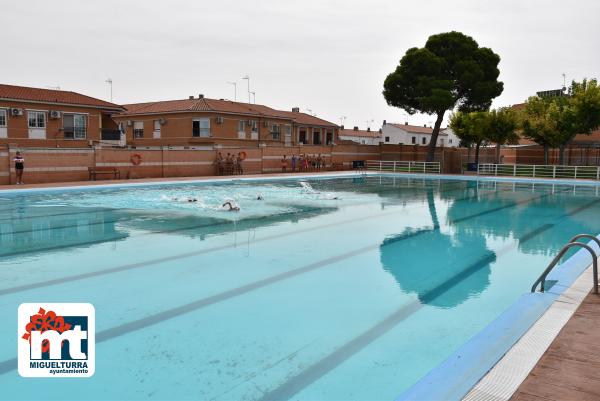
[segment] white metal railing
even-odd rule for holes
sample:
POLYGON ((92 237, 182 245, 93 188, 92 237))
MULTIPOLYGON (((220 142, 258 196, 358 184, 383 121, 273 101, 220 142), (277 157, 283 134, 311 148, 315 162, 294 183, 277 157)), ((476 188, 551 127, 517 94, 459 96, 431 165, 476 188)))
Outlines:
POLYGON ((600 166, 575 166, 553 165, 534 165, 512 164, 497 164, 486 163, 477 165, 477 175, 483 175, 506 176, 521 177, 544 178, 563 178, 586 179, 591 179, 600 180, 600 166))
POLYGON ((439 174, 441 171, 441 166, 439 162, 429 162, 407 161, 389 161, 367 160, 365 165, 367 170, 373 170, 391 172, 427 173, 434 173, 439 174))

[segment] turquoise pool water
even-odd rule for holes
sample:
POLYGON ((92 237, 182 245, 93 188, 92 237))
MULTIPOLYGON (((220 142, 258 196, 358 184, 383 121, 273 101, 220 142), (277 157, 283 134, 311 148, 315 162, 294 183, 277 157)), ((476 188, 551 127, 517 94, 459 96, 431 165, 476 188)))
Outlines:
POLYGON ((600 233, 600 198, 597 187, 376 176, 359 176, 346 178, 186 184, 0 194, 0 370, 0 399, 23 400, 393 400, 498 316, 528 289, 561 246, 575 233, 600 233), (16 316, 18 305, 25 302, 90 302, 96 309, 96 374, 90 379, 21 379, 16 370, 16 316), (219 206, 230 198, 242 208, 239 212, 226 212, 219 206))

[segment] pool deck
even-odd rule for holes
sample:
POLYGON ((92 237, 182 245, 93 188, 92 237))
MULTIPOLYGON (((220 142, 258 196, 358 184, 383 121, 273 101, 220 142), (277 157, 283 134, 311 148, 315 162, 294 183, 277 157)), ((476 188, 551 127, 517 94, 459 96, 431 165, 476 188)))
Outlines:
POLYGON ((600 400, 600 295, 589 293, 574 314, 524 381, 510 399, 512 401, 582 401, 600 400))

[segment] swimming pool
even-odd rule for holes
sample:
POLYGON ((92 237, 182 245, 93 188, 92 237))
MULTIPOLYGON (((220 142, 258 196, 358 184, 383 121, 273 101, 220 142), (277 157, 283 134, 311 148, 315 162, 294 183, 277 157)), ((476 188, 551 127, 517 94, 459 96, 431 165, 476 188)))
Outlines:
POLYGON ((153 185, 0 193, 0 320, 0 399, 29 400, 45 399, 360 400, 391 400, 403 393, 506 310, 528 289, 563 244, 576 233, 600 233, 600 198, 597 187, 483 180, 460 180, 379 175, 153 185), (16 310, 20 303, 33 302, 91 302, 96 308, 96 374, 90 379, 23 379, 16 372, 16 310), (231 198, 242 208, 239 212, 226 212, 219 205, 231 198))

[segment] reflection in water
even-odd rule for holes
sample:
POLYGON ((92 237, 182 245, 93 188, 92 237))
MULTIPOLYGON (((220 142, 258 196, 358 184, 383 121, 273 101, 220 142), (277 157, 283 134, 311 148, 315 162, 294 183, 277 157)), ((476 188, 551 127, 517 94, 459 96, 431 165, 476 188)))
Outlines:
MULTIPOLYGON (((489 284, 490 266, 496 259, 495 253, 486 247, 486 241, 483 235, 470 232, 453 235, 440 233, 437 209, 434 200, 433 188, 426 189, 429 210, 433 227, 416 230, 406 230, 401 234, 386 238, 380 246, 380 258, 383 268, 392 275, 404 291, 416 294, 422 303, 445 308, 453 307, 486 289, 489 284)), ((465 194, 473 190, 468 184, 465 188, 465 194)))
POLYGON ((53 207, 29 209, 19 206, 15 210, 10 217, 3 216, 0 222, 0 256, 16 255, 36 251, 43 251, 78 246, 88 246, 92 244, 125 239, 128 235, 114 226, 125 215, 119 211, 93 210, 82 208, 73 208, 53 207))

